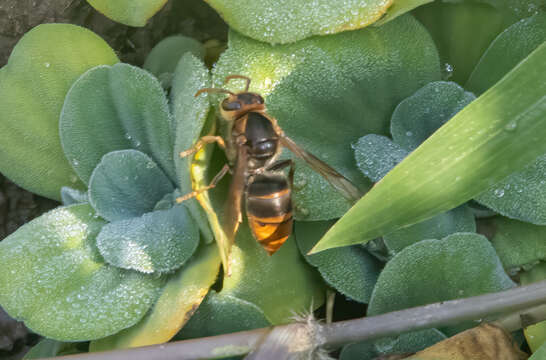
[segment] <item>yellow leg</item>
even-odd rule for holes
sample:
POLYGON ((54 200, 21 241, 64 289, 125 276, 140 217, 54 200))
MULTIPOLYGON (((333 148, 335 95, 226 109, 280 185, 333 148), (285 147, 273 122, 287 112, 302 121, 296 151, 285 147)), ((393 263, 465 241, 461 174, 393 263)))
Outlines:
POLYGON ((176 201, 177 203, 181 203, 184 201, 194 197, 198 195, 215 187, 217 184, 225 175, 229 170, 229 165, 225 164, 218 174, 214 177, 209 185, 191 192, 182 196, 177 198, 176 201))
POLYGON ((179 155, 182 158, 195 153, 201 149, 201 148, 207 144, 213 143, 216 142, 223 149, 225 149, 225 143, 222 137, 218 136, 207 135, 202 137, 197 141, 193 147, 187 150, 180 152, 179 155))

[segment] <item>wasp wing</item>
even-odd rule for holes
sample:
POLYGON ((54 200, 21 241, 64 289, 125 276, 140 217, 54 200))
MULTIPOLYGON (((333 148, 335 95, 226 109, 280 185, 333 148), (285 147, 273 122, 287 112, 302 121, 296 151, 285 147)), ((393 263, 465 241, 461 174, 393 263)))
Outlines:
POLYGON ((233 174, 229 189, 228 197, 224 207, 224 230, 231 244, 233 245, 239 225, 242 221, 242 202, 246 181, 248 159, 248 155, 245 146, 239 146, 237 150, 237 155, 233 174))
POLYGON ((338 191, 348 200, 352 202, 355 202, 360 199, 362 195, 355 185, 342 175, 324 162, 312 154, 306 151, 299 146, 291 139, 283 134, 280 137, 281 144, 287 148, 297 156, 302 159, 317 172, 321 175, 338 191))

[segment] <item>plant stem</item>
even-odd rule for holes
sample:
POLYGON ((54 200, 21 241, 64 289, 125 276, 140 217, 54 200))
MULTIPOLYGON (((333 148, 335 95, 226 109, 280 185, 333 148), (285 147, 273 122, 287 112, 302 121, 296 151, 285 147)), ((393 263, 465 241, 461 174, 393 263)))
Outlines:
MULTIPOLYGON (((319 346, 336 347, 352 342, 375 339, 421 329, 451 325, 461 322, 476 319, 480 322, 487 317, 511 313, 511 316, 504 316, 496 323, 512 331, 519 327, 546 320, 546 280, 508 290, 464 299, 452 300, 375 316, 344 321, 328 324, 314 324, 320 327, 314 343, 310 345, 310 351, 319 346)), ((83 360, 90 359, 112 360, 129 359, 133 360, 156 359, 172 360, 207 359, 243 355, 257 348, 273 329, 271 327, 197 339, 187 340, 158 345, 99 353, 80 354, 54 358, 59 359, 83 360)), ((275 327, 275 331, 289 332, 294 330, 294 334, 301 330, 301 324, 290 324, 275 327)))

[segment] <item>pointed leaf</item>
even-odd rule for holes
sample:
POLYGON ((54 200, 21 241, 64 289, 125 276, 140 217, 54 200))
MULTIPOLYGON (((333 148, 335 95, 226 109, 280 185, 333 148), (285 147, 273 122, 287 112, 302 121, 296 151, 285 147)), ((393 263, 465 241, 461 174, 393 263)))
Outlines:
POLYGON ((179 339, 187 339, 218 335, 235 332, 270 326, 269 322, 260 308, 251 303, 232 296, 219 294, 212 289, 194 315, 182 329, 176 338, 179 339))
POLYGON ((105 222, 94 215, 93 209, 87 203, 55 209, 28 223, 0 243, 0 304, 12 317, 23 320, 29 328, 46 337, 64 341, 81 341, 99 338, 110 335, 135 324, 143 317, 156 298, 162 279, 115 268, 107 265, 103 262, 94 245, 95 237, 105 222))
POLYGON ((293 238, 289 238, 277 252, 270 257, 251 235, 250 230, 246 224, 241 224, 231 256, 230 266, 232 272, 230 276, 225 276, 222 290, 219 295, 229 295, 255 304, 264 312, 268 320, 273 324, 286 323, 295 313, 308 311, 312 307, 317 308, 324 302, 324 286, 319 276, 301 257, 293 238))
POLYGON ((216 279, 219 270, 220 260, 217 249, 215 245, 209 245, 200 249, 185 265, 169 278, 164 287, 161 294, 151 310, 138 324, 119 333, 109 337, 92 342, 90 348, 92 352, 151 345, 163 343, 169 341, 190 319, 216 279))
POLYGON ((174 191, 172 183, 152 159, 142 152, 134 150, 121 150, 111 152, 103 156, 100 162, 93 172, 89 182, 89 196, 91 204, 95 209, 98 215, 110 221, 126 220, 152 211, 157 203, 167 194, 174 191))
MULTIPOLYGON (((381 268, 379 261, 373 257, 361 246, 355 245, 355 246, 329 250, 323 253, 305 256, 306 260, 312 265, 318 268, 319 272, 327 283, 342 294, 354 300, 365 303, 368 303, 381 268)), ((325 220, 324 222, 298 222, 295 226, 295 237, 301 252, 305 255, 334 222, 325 220)))
MULTIPOLYGON (((375 315, 431 303, 472 296, 506 289, 515 285, 506 274, 493 248, 486 238, 480 235, 469 233, 457 233, 440 240, 424 240, 404 249, 389 261, 379 277, 368 308, 368 315, 375 315)), ((458 327, 446 328, 446 334, 452 334, 461 328, 458 327)))
MULTIPOLYGON (((370 184, 356 168, 353 153, 350 144, 367 133, 386 134, 391 114, 397 103, 427 83, 439 79, 439 65, 436 51, 429 36, 411 16, 404 16, 381 27, 358 30, 325 37, 315 37, 289 45, 272 46, 246 38, 234 32, 230 33, 228 50, 221 56, 214 70, 214 86, 223 86, 224 77, 231 74, 244 74, 252 79, 250 90, 266 95, 266 103, 269 113, 276 118, 288 136, 292 138, 303 148, 317 156, 365 190, 370 184), (414 47, 404 46, 409 42, 416 42, 414 47)), ((298 217, 307 221, 332 219, 341 216, 351 205, 319 175, 298 161, 296 165, 294 202, 297 208, 308 210, 295 213, 298 217)), ((233 91, 240 91, 244 86, 242 81, 233 81, 224 86, 233 91)))
POLYGON ((395 0, 389 8, 384 16, 373 24, 375 26, 380 26, 394 19, 399 16, 400 16, 422 5, 434 1, 432 0, 395 0))
POLYGON ((67 161, 60 144, 58 128, 59 116, 64 99, 71 85, 82 73, 95 66, 102 64, 115 64, 118 60, 113 50, 100 38, 89 30, 74 25, 62 24, 45 24, 36 27, 24 36, 13 50, 7 65, 0 70, 0 119, 1 123, 0 140, 0 172, 21 186, 28 190, 53 199, 60 200, 60 190, 62 186, 84 188, 67 161))
POLYGON ((174 141, 172 133, 173 123, 164 92, 156 78, 143 70, 127 64, 119 64, 112 66, 102 66, 89 70, 76 81, 67 95, 62 111, 59 125, 62 145, 66 155, 79 176, 87 184, 92 172, 104 154, 115 150, 136 149, 149 155, 174 182, 175 176, 172 151, 174 141))
POLYGON ((142 216, 113 222, 108 224, 103 227, 97 238, 97 245, 101 254, 107 262, 117 267, 125 269, 133 269, 144 273, 161 272, 167 272, 179 268, 190 258, 195 251, 199 242, 199 233, 196 225, 183 205, 178 205, 168 210, 159 210, 148 213, 142 216))
POLYGON ((546 226, 539 226, 498 216, 494 218, 481 220, 479 226, 488 236, 504 266, 508 271, 512 272, 523 266, 526 267, 534 264, 541 260, 546 260, 546 226))
POLYGON ((512 172, 522 168, 546 151, 546 144, 543 140, 546 135, 546 95, 546 44, 543 44, 492 88, 460 112, 430 137, 372 188, 339 222, 334 225, 312 251, 319 251, 333 247, 361 243, 395 230, 418 222, 463 203, 512 172))
POLYGON ((254 39, 274 44, 279 43, 283 44, 293 42, 315 35, 323 35, 336 33, 342 31, 359 29, 368 25, 379 19, 391 4, 393 0, 370 0, 366 2, 355 0, 340 2, 333 2, 325 0, 314 1, 306 0, 295 1, 287 3, 279 0, 266 0, 259 2, 252 2, 237 0, 206 0, 215 9, 232 28, 254 39))
POLYGON ((122 24, 136 27, 145 26, 148 20, 163 7, 167 0, 118 0, 114 1, 104 0, 87 0, 90 5, 109 18, 122 24))

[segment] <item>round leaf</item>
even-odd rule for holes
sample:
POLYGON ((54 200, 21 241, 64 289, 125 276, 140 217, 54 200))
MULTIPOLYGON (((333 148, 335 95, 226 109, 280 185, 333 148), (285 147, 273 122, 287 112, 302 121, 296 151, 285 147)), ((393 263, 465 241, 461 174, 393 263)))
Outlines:
POLYGON ((97 245, 101 254, 107 262, 117 267, 128 269, 132 269, 146 273, 159 272, 167 272, 179 268, 189 259, 196 249, 199 242, 199 233, 196 225, 183 205, 178 205, 168 210, 159 210, 148 213, 140 217, 116 221, 108 224, 103 227, 97 238, 97 245))
POLYGON ((514 172, 507 177, 476 197, 475 200, 482 204, 507 217, 539 225, 546 225, 546 155, 542 155, 529 165, 522 170, 514 172))
POLYGON ((161 279, 115 268, 104 264, 94 245, 95 237, 105 222, 94 215, 92 207, 84 204, 55 209, 28 223, 0 243, 0 304, 12 317, 23 320, 27 326, 36 332, 49 338, 65 341, 81 341, 99 338, 110 335, 135 324, 143 317, 156 298, 161 283, 161 279))
POLYGON ((114 1, 104 0, 87 0, 89 4, 95 8, 95 9, 114 21, 127 25, 136 27, 145 26, 147 21, 164 6, 167 0, 118 0, 114 1))
MULTIPOLYGON (((437 54, 429 36, 411 16, 404 16, 381 27, 348 32, 325 37, 315 37, 284 46, 272 46, 246 38, 234 32, 230 33, 229 48, 220 58, 214 71, 214 86, 222 86, 225 76, 232 74, 248 75, 252 80, 250 90, 265 95, 268 111, 275 117, 287 135, 295 140, 301 147, 317 156, 365 190, 370 184, 356 168, 352 150, 350 144, 367 133, 386 134, 391 114, 397 103, 414 92, 428 82, 439 79, 439 67, 437 54), (411 41, 415 46, 404 46, 411 41)), ((294 202, 299 207, 307 210, 307 217, 297 211, 298 217, 308 221, 332 219, 341 216, 351 205, 321 177, 298 161, 296 165, 294 202), (301 182, 305 182, 304 186, 297 186, 301 182)), ((243 82, 233 81, 225 86, 233 91, 241 91, 243 82)))
POLYGON ((264 312, 268 320, 273 324, 287 323, 294 313, 308 311, 312 307, 319 307, 324 302, 324 286, 319 276, 301 257, 293 238, 289 238, 275 254, 270 257, 251 235, 250 230, 246 224, 241 224, 232 250, 230 263, 231 275, 224 277, 223 288, 219 295, 229 295, 255 304, 264 312))
POLYGON ((215 245, 209 245, 200 249, 185 265, 169 278, 163 289, 161 294, 151 310, 138 324, 115 335, 92 342, 90 346, 90 352, 103 351, 122 348, 144 346, 163 343, 169 341, 190 319, 216 279, 219 270, 220 260, 217 249, 215 245))
POLYGON ((274 44, 294 42, 315 35, 323 35, 336 33, 342 31, 358 29, 370 24, 380 18, 391 4, 393 0, 372 0, 365 2, 354 0, 335 2, 324 0, 313 1, 309 0, 301 0, 289 2, 278 0, 266 0, 258 2, 251 2, 239 0, 206 0, 222 17, 229 26, 246 35, 257 40, 274 44))
POLYGON ((306 254, 334 222, 326 221, 324 222, 297 222, 295 226, 295 238, 302 254, 310 264, 318 268, 319 272, 328 284, 344 295, 359 302, 368 303, 381 268, 380 263, 366 251, 363 247, 358 245, 329 250, 322 253, 307 256, 306 254))
POLYGON ((144 70, 125 64, 118 64, 113 66, 102 66, 89 70, 76 81, 68 93, 62 111, 60 121, 60 132, 62 145, 66 155, 76 172, 84 182, 88 183, 92 172, 104 154, 113 151, 133 148, 145 153, 153 159, 174 182, 175 176, 173 160, 173 131, 174 127, 164 92, 156 78, 144 70))
POLYGON ((404 248, 410 245, 426 239, 438 239, 443 238, 451 234, 459 232, 476 232, 476 224, 473 213, 469 207, 463 205, 449 211, 442 213, 424 221, 382 236, 385 244, 391 253, 396 253, 400 251, 404 248))
POLYGON ((203 45, 195 39, 180 35, 166 37, 156 45, 154 47, 148 55, 142 67, 155 75, 158 79, 162 79, 164 76, 168 75, 172 76, 181 58, 185 53, 189 52, 199 59, 203 59, 205 52, 203 45))
POLYGON ((434 132, 463 108, 476 98, 473 94, 465 91, 462 87, 453 82, 446 82, 440 81, 427 84, 410 97, 402 101, 396 108, 392 116, 391 123, 391 130, 393 141, 408 151, 413 151, 434 132))
POLYGON ((546 358, 546 343, 545 343, 536 350, 529 359, 530 360, 544 360, 542 359, 546 358))
POLYGON ((128 219, 142 215, 153 210, 155 206, 165 195, 174 191, 173 185, 153 160, 144 153, 134 150, 121 150, 111 152, 103 156, 100 162, 93 172, 89 182, 89 198, 98 215, 110 221, 115 221, 128 219))
POLYGON ((219 294, 211 290, 194 315, 182 329, 176 337, 178 339, 187 339, 218 335, 235 332, 270 326, 269 322, 262 311, 255 305, 249 302, 231 296, 219 294))
POLYGON ((393 168, 407 156, 409 152, 401 147, 385 136, 373 134, 362 136, 352 147, 355 153, 355 159, 359 170, 373 182, 378 182, 382 178, 393 168))
POLYGON ((53 199, 60 200, 60 190, 62 186, 83 188, 63 153, 60 143, 58 126, 59 116, 64 99, 71 85, 82 73, 95 66, 102 64, 115 64, 118 60, 113 50, 99 37, 87 29, 67 24, 45 24, 35 28, 25 35, 13 50, 7 65, 0 70, 0 117, 2 131, 0 131, 0 172, 26 189, 53 199))
POLYGON ((546 40, 546 13, 540 13, 519 21, 502 32, 491 44, 473 71, 465 86, 479 95, 492 86, 529 54, 542 43, 546 40))
MULTIPOLYGON (((378 279, 372 295, 368 309, 368 315, 375 315, 431 303, 478 295, 490 292, 501 291, 515 285, 506 274, 493 248, 487 239, 480 235, 469 233, 457 233, 440 240, 424 240, 405 248, 388 262, 378 279)), ((447 328, 445 333, 452 334, 461 328, 447 328)))
POLYGON ((504 267, 510 271, 516 270, 522 266, 526 267, 535 264, 541 260, 546 260, 546 227, 531 224, 509 219, 502 217, 497 217, 489 219, 480 220, 480 227, 489 237, 504 267))

